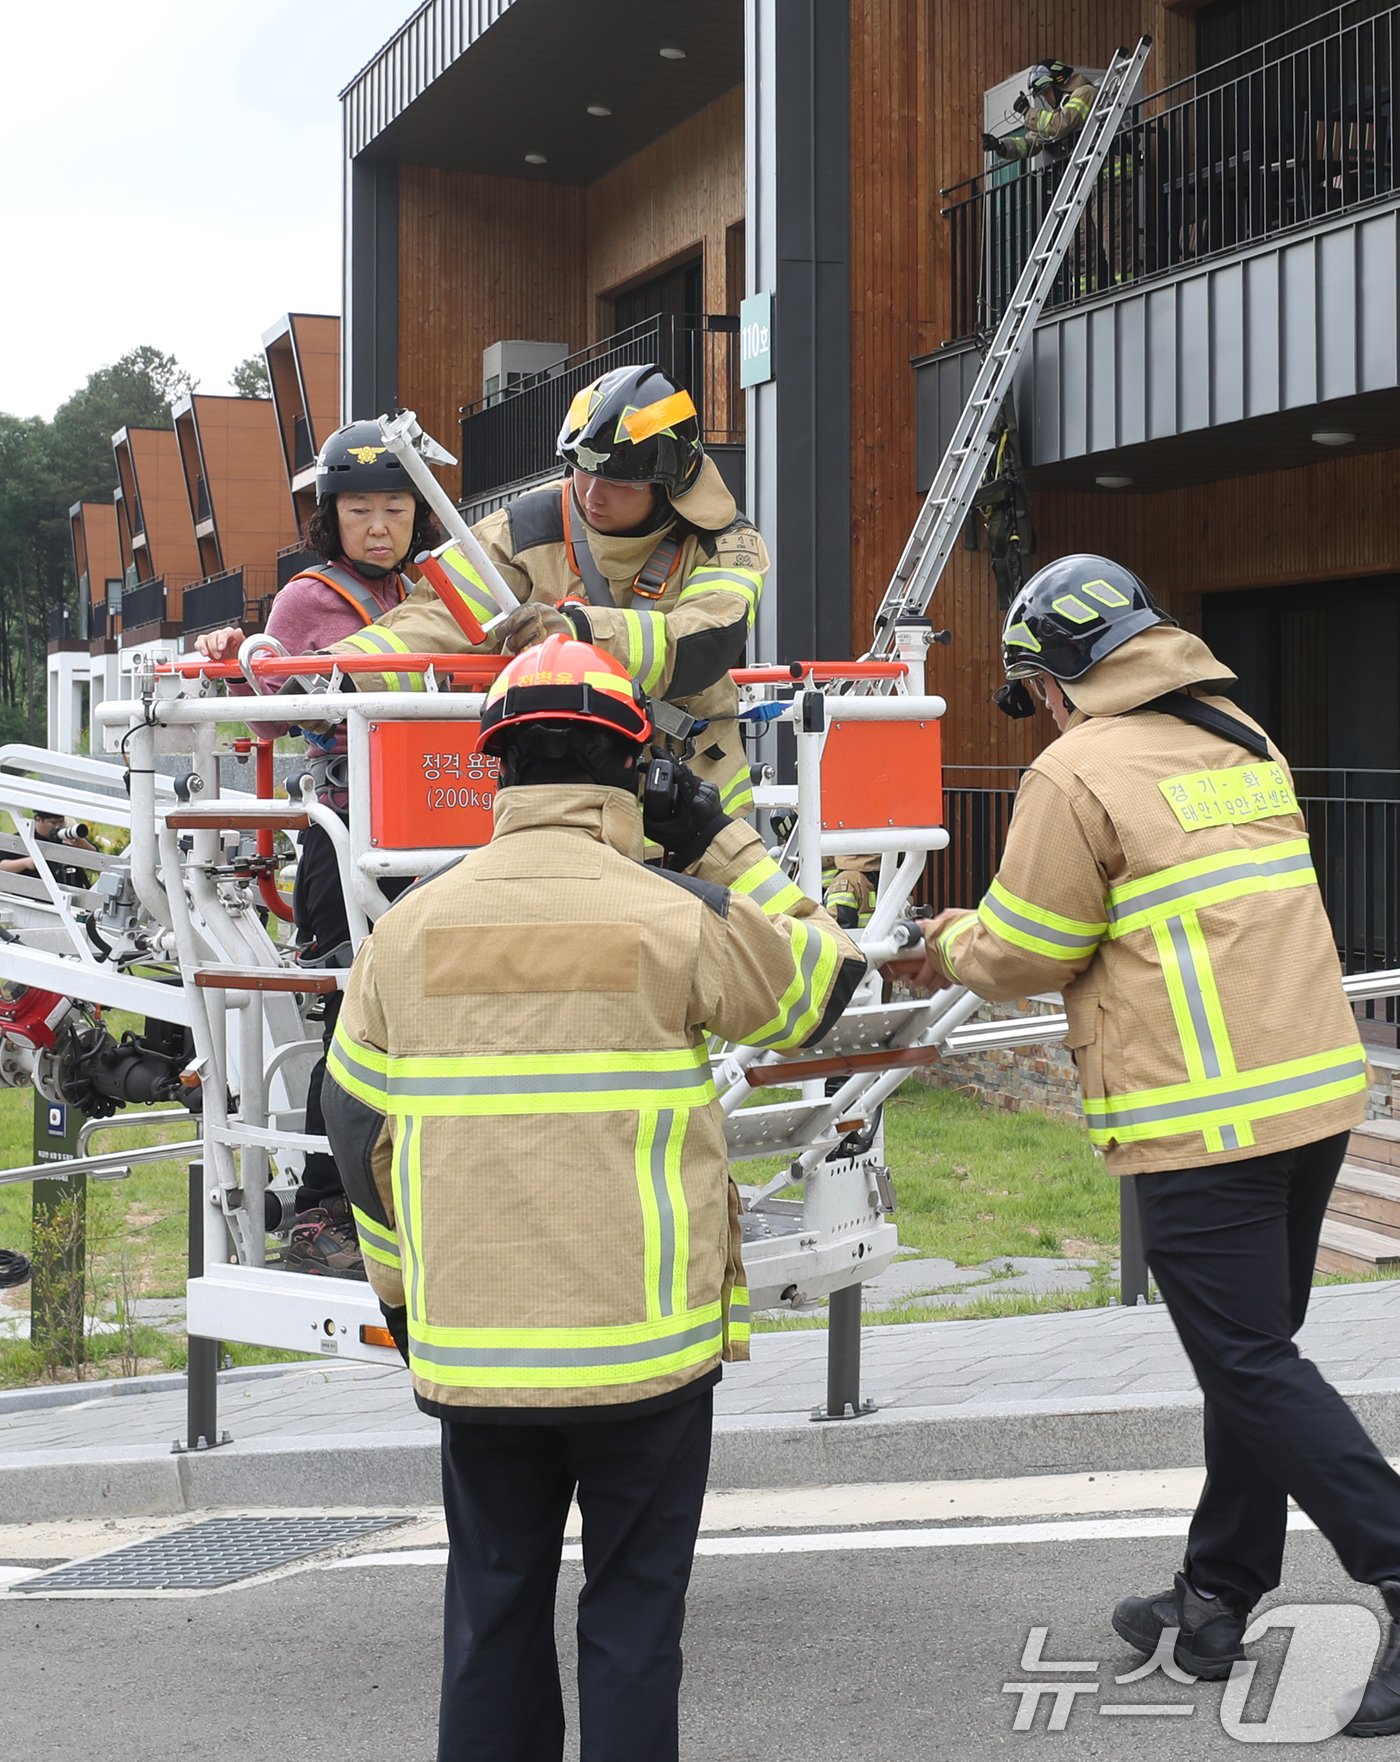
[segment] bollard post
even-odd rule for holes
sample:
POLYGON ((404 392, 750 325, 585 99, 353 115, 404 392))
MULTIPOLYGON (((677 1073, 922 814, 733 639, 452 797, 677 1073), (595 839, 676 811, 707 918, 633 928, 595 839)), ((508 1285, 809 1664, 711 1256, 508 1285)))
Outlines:
POLYGON ((861 1318, 862 1286, 858 1283, 831 1293, 828 1309, 828 1340, 827 1393, 825 1406, 812 1409, 812 1421, 851 1419, 876 1411, 875 1401, 868 1399, 862 1403, 860 1394, 861 1318))
MULTIPOLYGON (((218 1431, 217 1410, 217 1379, 221 1350, 219 1341, 187 1334, 187 1415, 186 1438, 173 1441, 172 1453, 179 1454, 210 1449, 232 1441, 230 1433, 218 1431)), ((199 1277, 204 1271, 204 1215, 208 1202, 205 1190, 205 1170, 202 1162, 194 1161, 189 1166, 188 1199, 188 1271, 191 1278, 199 1277)))

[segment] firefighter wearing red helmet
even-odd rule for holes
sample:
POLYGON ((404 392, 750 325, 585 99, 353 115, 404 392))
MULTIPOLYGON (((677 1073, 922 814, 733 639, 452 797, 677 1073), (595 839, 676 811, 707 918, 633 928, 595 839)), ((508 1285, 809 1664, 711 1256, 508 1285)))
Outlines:
POLYGON ((482 744, 502 765, 492 841, 404 895, 381 917, 354 966, 328 1064, 326 1123, 359 1228, 368 1274, 408 1362, 419 1407, 442 1421, 443 1496, 449 1533, 440 1758, 563 1757, 564 1719, 554 1638, 555 1589, 563 1525, 574 1492, 583 1514, 587 1588, 578 1608, 581 1752, 602 1762, 675 1762, 683 1612, 710 1451, 712 1394, 724 1361, 748 1357, 748 1318, 735 1189, 730 1180, 706 1037, 790 1049, 820 1039, 866 970, 856 945, 770 861, 752 828, 722 812, 716 790, 679 766, 673 788, 637 788, 652 717, 632 675, 611 655, 558 633, 520 654, 495 680, 482 714, 482 744), (642 864, 644 834, 668 853, 668 870, 642 864))
MULTIPOLYGON (((550 633, 570 633, 611 653, 649 697, 666 701, 708 724, 696 737, 693 768, 718 786, 726 812, 744 814, 752 804, 748 762, 739 734, 737 693, 728 671, 742 662, 770 560, 762 539, 739 510, 702 443, 698 416, 691 395, 654 364, 616 368, 576 393, 557 441, 565 476, 525 493, 478 523, 474 532, 522 605, 493 636, 493 645, 513 654, 550 633)), ((464 645, 460 630, 445 606, 425 586, 400 607, 336 647, 362 652, 454 652, 464 645)), ((468 606, 482 623, 497 615, 489 595, 467 592, 468 606)))

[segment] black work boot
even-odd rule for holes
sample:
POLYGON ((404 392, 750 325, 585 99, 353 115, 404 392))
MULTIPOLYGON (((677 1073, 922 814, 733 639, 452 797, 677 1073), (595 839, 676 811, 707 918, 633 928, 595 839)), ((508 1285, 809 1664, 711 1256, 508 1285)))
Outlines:
POLYGON ((1176 1575, 1172 1589, 1145 1597, 1129 1597, 1119 1602, 1112 1616, 1113 1631, 1146 1657, 1154 1655, 1165 1631, 1177 1631, 1172 1654, 1178 1667, 1199 1679, 1216 1680, 1227 1678, 1234 1663, 1243 1660, 1242 1638, 1251 1613, 1218 1597, 1209 1599, 1199 1596, 1181 1573, 1176 1575))
POLYGON ((1367 1684, 1356 1712, 1343 1729, 1349 1735, 1368 1737, 1400 1733, 1400 1581, 1385 1581, 1379 1586, 1391 1617, 1389 1632, 1376 1667, 1367 1684))

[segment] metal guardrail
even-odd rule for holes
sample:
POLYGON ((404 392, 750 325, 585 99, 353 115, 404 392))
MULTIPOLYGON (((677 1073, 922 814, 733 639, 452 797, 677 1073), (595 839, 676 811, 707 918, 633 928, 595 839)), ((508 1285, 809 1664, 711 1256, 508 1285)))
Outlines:
POLYGON ((738 318, 727 315, 674 316, 663 313, 573 353, 535 383, 461 408, 461 502, 477 501, 502 485, 513 484, 547 471, 556 464, 555 442, 574 394, 598 377, 617 367, 655 361, 676 382, 692 392, 706 443, 733 443, 743 439, 743 398, 739 388, 738 318))
MULTIPOLYGON (((1133 107, 1098 182, 1046 309, 1053 310, 1299 228, 1391 194, 1399 187, 1393 105, 1400 83, 1400 9, 1353 1, 1148 96, 1133 107)), ((950 341, 991 329, 999 317, 1064 168, 1052 150, 1034 160, 1001 166, 943 191, 952 232, 950 341)))
POLYGON ((122 595, 121 608, 122 629, 126 633, 163 622, 165 618, 167 601, 166 584, 163 577, 156 577, 125 590, 122 595))

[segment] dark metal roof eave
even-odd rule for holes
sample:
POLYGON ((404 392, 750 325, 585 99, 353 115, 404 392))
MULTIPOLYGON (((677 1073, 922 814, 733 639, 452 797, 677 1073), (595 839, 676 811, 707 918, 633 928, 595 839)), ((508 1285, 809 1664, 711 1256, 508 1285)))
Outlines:
POLYGON ((425 0, 339 94, 343 109, 346 157, 354 158, 399 117, 514 4, 516 0, 425 0), (383 101, 367 116, 371 89, 383 101))

